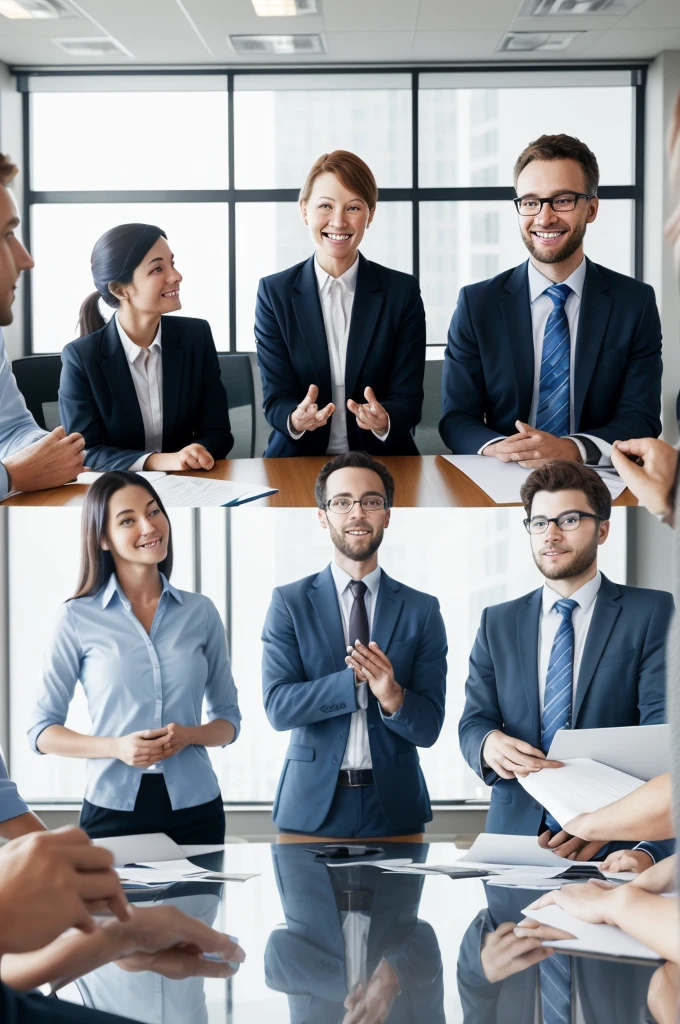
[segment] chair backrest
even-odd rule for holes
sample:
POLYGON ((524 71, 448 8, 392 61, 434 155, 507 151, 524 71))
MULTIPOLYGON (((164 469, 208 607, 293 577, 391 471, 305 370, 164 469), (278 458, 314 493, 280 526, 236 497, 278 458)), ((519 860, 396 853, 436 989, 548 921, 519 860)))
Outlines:
POLYGON ((424 384, 424 397, 421 421, 416 428, 415 435, 415 442, 421 455, 441 454, 448 451, 439 434, 438 426, 441 416, 441 385, 443 365, 443 359, 431 360, 427 359, 425 363, 424 384))
POLYGON ((255 395, 251 360, 248 353, 229 353, 219 352, 218 356, 221 378, 227 393, 231 428, 234 439, 234 445, 229 458, 253 458, 255 450, 256 418, 255 395))
POLYGON ((12 371, 29 410, 40 427, 49 431, 59 425, 58 394, 61 370, 61 357, 58 353, 47 355, 34 355, 17 359, 12 362, 12 371))

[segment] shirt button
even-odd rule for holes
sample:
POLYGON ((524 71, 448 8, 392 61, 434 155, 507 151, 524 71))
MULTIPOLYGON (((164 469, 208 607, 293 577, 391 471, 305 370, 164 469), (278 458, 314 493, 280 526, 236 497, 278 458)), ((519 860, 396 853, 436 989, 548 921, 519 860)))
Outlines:
POLYGON ((538 804, 540 803, 535 803, 535 809, 538 810, 542 810, 542 805, 538 804))

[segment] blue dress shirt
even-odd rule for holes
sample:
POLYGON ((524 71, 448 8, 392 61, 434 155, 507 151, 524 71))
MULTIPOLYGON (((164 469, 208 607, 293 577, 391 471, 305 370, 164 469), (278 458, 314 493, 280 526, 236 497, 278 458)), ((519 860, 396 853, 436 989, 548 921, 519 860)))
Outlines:
POLYGON ((28 812, 29 808, 19 795, 15 783, 10 780, 4 760, 0 751, 0 822, 2 822, 19 816, 28 812))
MULTIPOLYGON (((190 727, 201 725, 202 704, 205 697, 208 722, 221 718, 232 723, 238 736, 241 716, 227 652, 223 625, 216 608, 207 596, 176 590, 161 573, 163 588, 149 635, 135 616, 114 573, 98 595, 70 600, 62 606, 43 668, 43 687, 28 734, 33 749, 38 752, 37 739, 47 726, 64 724, 78 679, 86 694, 93 735, 121 737, 136 731, 161 728, 171 722, 190 727)), ((190 745, 161 764, 173 810, 194 807, 216 798, 221 791, 205 747, 190 745)), ((116 759, 88 759, 85 798, 97 806, 123 811, 133 811, 143 771, 116 759)))
POLYGON ((7 354, 4 339, 0 330, 0 501, 8 495, 10 486, 8 475, 2 460, 45 436, 46 432, 40 428, 26 406, 25 401, 16 383, 7 354))

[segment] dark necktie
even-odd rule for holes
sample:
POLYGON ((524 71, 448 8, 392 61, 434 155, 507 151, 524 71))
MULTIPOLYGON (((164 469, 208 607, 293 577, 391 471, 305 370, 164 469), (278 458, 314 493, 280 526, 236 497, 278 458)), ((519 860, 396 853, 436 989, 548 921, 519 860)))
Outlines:
MULTIPOLYGON (((365 603, 365 595, 368 588, 363 581, 352 580, 349 585, 353 597, 353 601, 349 616, 348 641, 349 645, 354 646, 358 642, 368 647, 370 637, 367 611, 365 603)), ((366 709, 368 703, 367 684, 363 681, 357 681, 357 702, 360 708, 366 709)))

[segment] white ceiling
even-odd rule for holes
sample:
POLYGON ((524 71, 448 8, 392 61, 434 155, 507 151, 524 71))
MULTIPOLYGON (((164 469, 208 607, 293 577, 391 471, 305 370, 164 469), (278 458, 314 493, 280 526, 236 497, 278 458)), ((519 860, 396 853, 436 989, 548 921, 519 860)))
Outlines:
POLYGON ((258 18, 248 0, 70 0, 79 17, 66 20, 43 21, 9 20, 0 15, 0 60, 12 65, 171 65, 315 64, 363 62, 504 61, 528 60, 547 61, 653 58, 664 50, 680 49, 680 0, 645 0, 627 15, 532 18, 518 17, 522 0, 319 0, 320 14, 293 18, 258 18), (328 52, 322 56, 238 57, 228 43, 228 34, 269 34, 293 32, 322 34, 328 52), (496 48, 508 29, 539 31, 582 31, 566 50, 525 53, 496 53, 496 48), (132 57, 74 58, 63 52, 52 40, 57 37, 89 37, 109 35, 129 51, 132 57))

